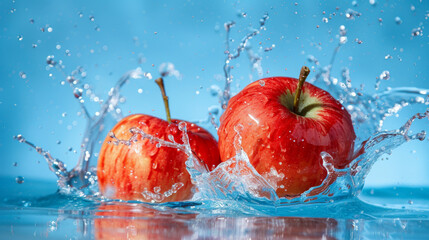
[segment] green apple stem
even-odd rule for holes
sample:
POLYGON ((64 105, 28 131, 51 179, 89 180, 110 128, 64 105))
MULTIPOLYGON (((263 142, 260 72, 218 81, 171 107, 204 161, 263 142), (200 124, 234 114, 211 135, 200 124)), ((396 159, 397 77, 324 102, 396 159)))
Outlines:
POLYGON ((296 90, 295 93, 293 107, 293 112, 297 114, 300 114, 298 113, 299 107, 299 102, 303 85, 306 79, 310 72, 310 70, 307 66, 303 66, 301 69, 299 77, 298 85, 296 90))
POLYGON ((160 88, 164 103, 165 107, 165 109, 167 117, 167 122, 169 123, 173 122, 171 120, 170 110, 169 107, 168 96, 166 94, 163 78, 161 77, 155 80, 155 81, 159 87, 160 88))

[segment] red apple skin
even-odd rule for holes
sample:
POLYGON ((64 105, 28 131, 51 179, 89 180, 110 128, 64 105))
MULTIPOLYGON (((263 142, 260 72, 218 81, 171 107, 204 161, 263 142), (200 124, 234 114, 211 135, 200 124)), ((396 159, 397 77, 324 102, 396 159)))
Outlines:
MULTIPOLYGON (((143 139, 139 134, 138 141, 129 146, 122 144, 117 145, 108 142, 114 140, 109 136, 106 137, 99 154, 97 173, 100 192, 107 197, 112 198, 126 200, 138 200, 147 202, 152 200, 143 197, 142 192, 146 190, 153 192, 155 187, 160 187, 161 194, 171 189, 174 183, 183 183, 183 186, 174 194, 161 200, 160 202, 180 201, 190 199, 193 194, 193 187, 190 176, 187 172, 185 162, 187 159, 187 155, 178 149, 167 147, 156 147, 157 142, 151 142, 147 139, 143 139)), ((171 124, 164 120, 152 116, 140 114, 136 114, 124 118, 111 130, 118 139, 129 139, 132 135, 129 131, 132 127, 137 127, 147 133, 164 140, 169 140, 167 135, 172 135, 177 143, 182 143, 182 133, 178 128, 179 120, 172 120, 171 124)), ((206 164, 209 170, 213 169, 220 163, 220 159, 217 142, 211 134, 202 128, 192 123, 186 122, 189 139, 191 148, 196 156, 206 164)))
POLYGON ((303 102, 313 100, 319 106, 312 109, 313 117, 304 117, 296 114, 280 102, 280 96, 287 93, 294 93, 297 87, 298 79, 283 77, 271 77, 251 83, 229 101, 227 108, 221 117, 221 123, 218 130, 219 140, 219 148, 222 161, 226 161, 235 155, 235 149, 233 143, 236 132, 233 128, 240 123, 243 127, 240 133, 242 137, 242 147, 249 157, 250 162, 259 173, 268 177, 273 167, 279 175, 284 174, 283 179, 273 184, 279 197, 295 197, 312 187, 320 185, 325 178, 327 173, 322 164, 320 153, 324 151, 333 156, 335 168, 344 168, 352 159, 354 147, 355 134, 350 116, 343 106, 327 92, 308 83, 304 83, 299 106, 301 110, 306 106, 303 102))

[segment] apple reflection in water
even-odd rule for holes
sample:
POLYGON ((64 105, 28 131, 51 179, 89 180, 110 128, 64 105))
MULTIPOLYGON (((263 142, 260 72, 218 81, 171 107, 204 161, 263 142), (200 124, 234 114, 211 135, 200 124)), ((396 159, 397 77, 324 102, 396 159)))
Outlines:
POLYGON ((173 210, 167 211, 160 211, 141 204, 119 203, 112 204, 104 204, 100 206, 96 214, 97 218, 94 221, 96 239, 263 239, 267 238, 276 239, 284 239, 288 238, 299 239, 336 239, 331 235, 338 231, 338 224, 335 219, 325 218, 274 217, 270 218, 260 217, 205 217, 192 212, 186 213, 179 213, 173 210))

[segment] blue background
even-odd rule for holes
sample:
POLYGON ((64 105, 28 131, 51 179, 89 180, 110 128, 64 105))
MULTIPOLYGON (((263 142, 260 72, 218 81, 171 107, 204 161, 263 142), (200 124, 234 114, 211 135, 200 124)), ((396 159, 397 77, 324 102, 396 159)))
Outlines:
MULTIPOLYGON (((341 68, 349 67, 353 86, 365 85, 364 92, 375 93, 374 85, 377 78, 384 69, 390 71, 391 80, 381 82, 380 88, 410 86, 429 89, 429 42, 428 33, 424 28, 429 22, 429 5, 427 1, 376 1, 375 5, 367 1, 277 1, 51 1, 0 1, 0 175, 13 178, 21 175, 26 179, 55 179, 42 158, 34 151, 12 139, 14 135, 22 134, 37 145, 49 150, 56 157, 64 161, 71 167, 76 164, 86 120, 76 115, 80 110, 69 86, 61 84, 65 77, 55 68, 47 69, 46 56, 54 55, 56 61, 62 60, 67 74, 82 65, 87 75, 84 82, 92 85, 99 97, 106 98, 108 92, 120 76, 127 71, 139 67, 156 77, 160 65, 164 62, 172 62, 182 75, 182 80, 171 77, 165 79, 173 118, 195 120, 207 118, 207 108, 218 103, 218 99, 211 96, 209 89, 212 84, 224 86, 222 68, 224 63, 225 37, 224 23, 233 19, 237 23, 231 32, 233 49, 248 31, 248 27, 258 27, 260 18, 266 11, 270 17, 266 24, 266 30, 250 41, 254 51, 262 57, 263 76, 259 76, 250 66, 249 61, 245 55, 233 63, 234 91, 238 91, 253 80, 262 77, 279 75, 297 77, 301 65, 315 66, 307 61, 308 55, 314 55, 322 65, 327 65, 338 42, 338 30, 341 24, 347 28, 348 41, 340 50, 332 70, 333 77, 341 78, 341 68), (362 14, 354 19, 347 19, 345 13, 349 8, 362 14), (423 36, 411 36, 412 30, 418 27, 423 29, 423 36), (274 50, 267 52, 263 51, 274 44, 274 50), (395 23, 395 17, 400 17, 402 24, 395 23), (326 23, 321 20, 325 17, 331 19, 326 23), (384 59, 387 54, 393 58, 384 59), (78 152, 69 151, 70 147, 78 152)), ((429 141, 409 142, 395 150, 387 160, 377 162, 369 176, 367 185, 429 185, 429 141)), ((124 113, 145 113, 164 118, 165 114, 158 88, 153 82, 145 79, 138 79, 130 82, 122 91, 127 100, 123 106, 124 113)), ((427 106, 412 106, 401 111, 399 117, 392 117, 386 121, 385 129, 398 129, 413 113, 425 111, 427 106)), ((412 127, 416 130, 427 129, 428 121, 423 119, 412 127)), ((94 104, 90 104, 91 113, 99 108, 94 104)))

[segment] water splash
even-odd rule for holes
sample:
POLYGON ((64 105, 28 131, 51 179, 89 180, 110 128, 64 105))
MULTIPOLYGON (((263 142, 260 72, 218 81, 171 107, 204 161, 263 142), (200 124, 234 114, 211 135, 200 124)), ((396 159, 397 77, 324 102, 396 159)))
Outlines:
MULTIPOLYGON (((312 202, 327 202, 342 198, 358 195, 363 187, 364 181, 372 166, 381 156, 409 140, 425 140, 425 131, 409 136, 409 129, 415 120, 429 118, 429 110, 424 113, 414 115, 400 129, 392 131, 381 131, 384 120, 410 104, 420 104, 429 105, 428 95, 429 90, 410 88, 398 88, 370 95, 363 93, 363 88, 353 87, 349 69, 343 68, 339 79, 332 76, 332 70, 337 54, 342 46, 347 43, 347 29, 342 24, 339 29, 338 43, 328 64, 323 66, 314 55, 307 59, 316 65, 316 74, 310 82, 321 85, 326 89, 346 107, 350 114, 357 133, 357 142, 353 161, 345 169, 335 169, 332 156, 324 152, 320 153, 321 162, 327 172, 327 176, 319 186, 312 187, 298 197, 280 198, 276 195, 276 179, 283 177, 274 169, 267 175, 261 176, 251 165, 247 155, 241 147, 241 130, 243 126, 236 126, 236 137, 234 141, 236 156, 220 164, 217 168, 210 172, 205 165, 191 150, 185 123, 179 123, 179 129, 182 133, 182 144, 176 143, 174 139, 164 140, 148 134, 137 128, 129 129, 133 135, 130 139, 121 140, 112 135, 112 144, 132 144, 139 136, 158 143, 159 147, 164 146, 178 149, 188 155, 186 167, 198 190, 193 200, 198 201, 212 199, 230 200, 274 206, 279 206, 312 202)), ((121 102, 120 90, 130 79, 143 78, 151 79, 153 75, 144 72, 139 68, 130 71, 122 76, 116 84, 109 92, 108 98, 104 101, 96 95, 89 85, 81 83, 86 76, 84 68, 78 68, 69 75, 65 74, 62 60, 56 61, 54 55, 46 58, 47 68, 57 68, 66 79, 62 84, 68 83, 72 90, 73 95, 80 105, 87 121, 80 154, 77 165, 69 172, 61 160, 55 158, 47 151, 26 140, 23 136, 17 135, 15 139, 32 147, 45 158, 50 169, 57 175, 61 193, 72 194, 82 197, 97 197, 102 199, 98 192, 95 164, 96 158, 93 153, 97 143, 107 135, 108 131, 122 116, 122 111, 118 106, 121 102), (92 115, 85 106, 85 97, 100 104, 100 110, 92 115)), ((231 61, 240 57, 243 51, 247 51, 251 63, 259 69, 261 59, 251 52, 248 41, 264 29, 269 15, 264 15, 259 22, 259 28, 252 31, 244 37, 235 51, 231 54, 229 43, 229 32, 235 22, 229 22, 224 25, 227 33, 226 57, 223 69, 225 77, 225 89, 213 87, 213 95, 219 96, 220 106, 210 106, 208 121, 216 127, 221 112, 226 106, 231 96, 230 88, 233 80, 231 73, 231 61)), ((148 200, 161 201, 182 187, 181 183, 176 183, 172 188, 162 193, 157 189, 146 189, 142 194, 148 200)), ((171 63, 160 66, 161 75, 171 75, 180 76, 171 63)), ((264 82, 258 82, 263 86, 264 82)))
POLYGON ((52 156, 49 152, 27 140, 21 135, 14 136, 20 143, 24 143, 35 149, 47 162, 50 169, 58 177, 58 185, 61 191, 67 193, 76 193, 83 196, 97 195, 98 191, 96 169, 97 158, 93 154, 98 142, 107 135, 108 131, 113 127, 116 122, 122 118, 121 112, 118 106, 120 102, 120 89, 131 79, 135 79, 145 77, 150 79, 150 74, 144 72, 139 68, 130 71, 123 75, 116 84, 109 92, 108 97, 106 101, 100 101, 98 97, 90 91, 88 91, 91 100, 101 104, 100 110, 93 115, 89 112, 84 103, 83 97, 83 89, 89 90, 90 86, 86 84, 80 86, 80 81, 77 77, 79 74, 82 78, 87 75, 83 73, 83 68, 78 68, 69 75, 64 74, 64 67, 61 61, 58 62, 54 60, 54 56, 48 56, 46 61, 49 67, 55 67, 66 76, 66 80, 73 91, 73 95, 80 105, 86 119, 86 128, 81 145, 81 151, 76 165, 72 170, 68 171, 65 164, 60 160, 52 156))
POLYGON ((225 86, 220 98, 222 109, 226 109, 227 104, 231 96, 231 84, 233 81, 233 76, 231 75, 231 71, 232 67, 230 65, 231 61, 240 57, 242 52, 245 50, 248 52, 249 58, 253 68, 256 68, 258 72, 262 72, 262 68, 260 66, 261 58, 253 53, 253 51, 251 50, 249 41, 254 37, 260 33, 260 31, 264 30, 266 22, 269 18, 267 12, 259 21, 259 27, 256 29, 252 29, 251 32, 244 36, 235 50, 230 50, 230 32, 231 28, 235 25, 235 21, 228 22, 224 24, 226 32, 226 48, 225 52, 226 56, 223 69, 224 73, 225 81, 225 86))

